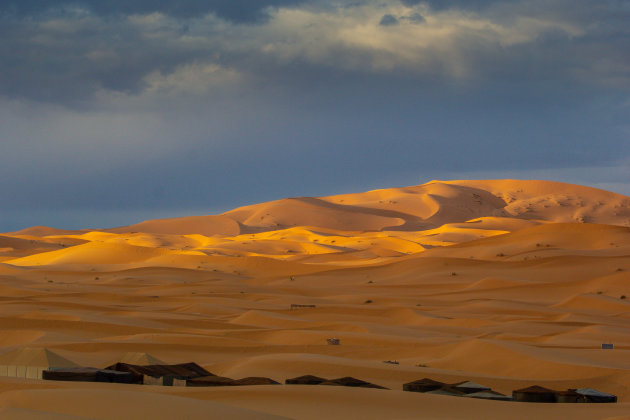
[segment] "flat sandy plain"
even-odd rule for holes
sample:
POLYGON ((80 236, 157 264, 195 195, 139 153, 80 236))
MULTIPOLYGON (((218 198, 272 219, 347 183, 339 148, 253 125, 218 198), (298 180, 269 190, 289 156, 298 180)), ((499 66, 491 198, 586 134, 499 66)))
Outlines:
POLYGON ((104 367, 126 352, 146 352, 169 363, 196 361, 214 374, 236 378, 262 375, 280 381, 307 373, 330 378, 352 376, 391 388, 387 390, 295 385, 195 388, 56 382, 0 377, 0 419, 105 419, 290 418, 303 419, 630 419, 630 197, 587 187, 543 181, 489 181, 435 181, 418 186, 318 198, 292 198, 239 208, 221 215, 150 221, 114 229, 63 231, 41 226, 0 235, 0 353, 23 347, 45 347, 82 365, 104 367), (474 380, 509 395, 513 389, 536 384, 557 389, 589 387, 620 396, 618 404, 543 404, 503 402, 403 392, 402 383, 425 377, 446 381, 474 380), (340 338, 341 346, 327 345, 326 338, 340 338), (614 343, 615 350, 601 350, 601 343, 614 343), (291 310, 290 304, 317 306, 291 310))

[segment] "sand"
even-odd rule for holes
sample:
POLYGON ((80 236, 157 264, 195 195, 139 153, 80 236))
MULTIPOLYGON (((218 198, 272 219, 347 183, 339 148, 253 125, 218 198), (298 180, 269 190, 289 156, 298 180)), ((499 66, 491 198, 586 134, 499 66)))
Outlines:
POLYGON ((148 221, 115 229, 66 231, 41 226, 0 235, 0 355, 25 347, 44 347, 80 365, 104 367, 118 360, 159 360, 169 363, 196 361, 214 374, 235 378, 264 375, 282 383, 288 378, 308 374, 330 378, 352 376, 390 388, 386 390, 294 385, 194 388, 72 383, 0 377, 0 418, 130 419, 135 418, 225 418, 322 418, 359 418, 503 419, 508 418, 622 419, 630 413, 630 197, 591 188, 545 181, 494 180, 486 181, 433 181, 424 185, 318 198, 292 198, 244 207, 219 215, 148 221), (556 389, 589 387, 620 396, 618 404, 589 405, 512 403, 403 392, 401 384, 425 377, 451 382, 472 380, 509 395, 513 389, 536 384, 556 389), (327 345, 326 338, 340 338, 341 346, 327 345), (601 343, 614 343, 615 350, 601 350, 601 343), (291 304, 316 306, 292 309, 291 304))

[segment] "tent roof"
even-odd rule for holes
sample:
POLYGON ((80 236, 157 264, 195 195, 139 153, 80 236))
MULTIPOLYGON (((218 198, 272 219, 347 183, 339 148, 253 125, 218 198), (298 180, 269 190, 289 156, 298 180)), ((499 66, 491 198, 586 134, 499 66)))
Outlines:
POLYGON ((294 378, 292 378, 286 379, 285 383, 290 384, 316 384, 327 381, 327 380, 328 379, 319 377, 312 375, 304 375, 294 378))
POLYGON ((235 386, 236 385, 275 385, 280 383, 269 378, 263 377, 247 377, 245 378, 239 379, 234 381, 235 386))
POLYGON ((446 385, 445 383, 433 380, 429 378, 424 378, 418 380, 406 383, 406 385, 437 385, 441 386, 446 385))
POLYGON ((159 359, 148 353, 144 352, 127 352, 120 356, 120 357, 110 361, 107 365, 108 366, 118 363, 123 363, 135 365, 163 365, 167 363, 159 359))
POLYGON ((4 354, 0 355, 0 365, 28 366, 43 367, 47 368, 54 367, 78 367, 77 364, 59 355, 52 351, 45 348, 35 348, 27 347, 25 348, 20 348, 4 354))
POLYGON ((489 399, 497 399, 512 400, 512 397, 493 391, 489 390, 485 390, 483 391, 477 392, 465 395, 462 396, 470 398, 489 399))
POLYGON ((356 387, 372 388, 387 389, 383 387, 375 384, 373 384, 353 377, 345 377, 333 379, 321 383, 321 385, 336 385, 356 387))
POLYGON ((582 388, 580 389, 576 389, 575 392, 579 394, 588 396, 605 397, 612 397, 615 395, 608 394, 603 392, 588 388, 582 388))
POLYGON ((319 377, 312 375, 305 375, 294 378, 287 379, 289 380, 314 380, 312 379, 319 380, 327 380, 324 378, 319 377))
POLYGON ((446 388, 442 388, 435 390, 426 392, 426 394, 435 394, 439 395, 456 396, 462 396, 466 394, 456 389, 448 387, 444 387, 446 388))
POLYGON ((106 369, 128 372, 132 372, 136 375, 146 375, 154 377, 173 376, 187 377, 192 378, 197 377, 212 376, 213 374, 207 371, 200 366, 193 362, 192 362, 173 365, 144 365, 146 366, 121 363, 106 367, 106 369))
POLYGON ((536 385, 532 386, 516 390, 513 392, 532 393, 553 393, 556 391, 536 385))
POLYGON ((452 386, 457 388, 459 387, 463 388, 467 388, 483 390, 489 390, 492 388, 470 381, 464 381, 464 382, 453 384, 452 386))

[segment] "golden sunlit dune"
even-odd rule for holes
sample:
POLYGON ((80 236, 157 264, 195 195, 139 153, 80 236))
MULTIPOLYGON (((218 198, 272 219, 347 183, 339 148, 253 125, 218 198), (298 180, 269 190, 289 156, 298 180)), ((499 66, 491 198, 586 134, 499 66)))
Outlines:
POLYGON ((230 378, 267 377, 277 381, 308 374, 329 378, 356 377, 391 390, 292 385, 193 388, 62 382, 0 376, 0 417, 5 418, 163 418, 205 418, 210 411, 221 418, 321 418, 324 406, 327 418, 548 418, 623 418, 630 410, 630 197, 597 189, 548 181, 490 180, 486 181, 433 181, 423 185, 325 197, 291 198, 237 208, 223 214, 146 221, 121 228, 68 231, 40 226, 0 235, 0 356, 24 348, 44 348, 78 365, 103 367, 121 361, 180 363, 194 361, 213 373, 230 378), (619 396, 618 404, 528 404, 403 392, 401 384, 426 377, 451 383, 472 380, 510 396, 512 390, 536 384, 553 389, 592 388, 619 396), (613 344, 614 350, 602 350, 602 344, 613 344))

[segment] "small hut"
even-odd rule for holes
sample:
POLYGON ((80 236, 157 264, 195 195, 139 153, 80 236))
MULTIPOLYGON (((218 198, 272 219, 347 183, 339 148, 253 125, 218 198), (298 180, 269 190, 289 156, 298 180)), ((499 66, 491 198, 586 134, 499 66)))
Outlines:
POLYGON ((80 366, 71 361, 46 348, 31 348, 27 347, 14 350, 10 352, 0 355, 0 376, 4 376, 37 379, 42 379, 42 371, 56 368, 75 368, 80 366))
POLYGON ((425 378, 415 381, 403 384, 403 391, 415 392, 419 392, 423 393, 440 389, 447 384, 427 378, 425 378))
POLYGON ((574 391, 585 399, 585 402, 594 403, 617 403, 617 396, 592 389, 588 388, 581 388, 574 391))
POLYGON ((323 382, 327 381, 327 379, 319 377, 312 375, 306 375, 298 377, 285 380, 285 384, 309 385, 317 385, 323 382))
POLYGON ((387 388, 374 384, 356 378, 350 377, 343 377, 339 378, 330 380, 320 383, 320 385, 331 385, 353 387, 368 388, 383 389, 387 389, 387 388))
POLYGON ((450 385, 454 388, 467 394, 476 393, 484 391, 490 391, 491 388, 474 382, 468 381, 464 381, 450 385))
POLYGON ((512 394, 513 400, 520 402, 533 402, 548 403, 552 403, 556 402, 556 391, 539 386, 535 385, 529 387, 517 390, 514 390, 512 394))

